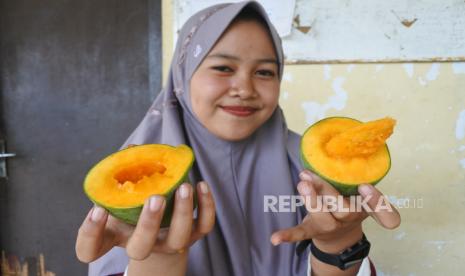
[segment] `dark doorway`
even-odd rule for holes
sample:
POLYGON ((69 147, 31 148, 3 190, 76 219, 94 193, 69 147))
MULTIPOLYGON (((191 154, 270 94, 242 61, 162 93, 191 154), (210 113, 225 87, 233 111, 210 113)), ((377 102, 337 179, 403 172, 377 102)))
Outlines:
POLYGON ((0 248, 31 263, 29 275, 35 275, 35 259, 43 252, 47 269, 59 275, 85 275, 88 267, 79 263, 75 257, 74 246, 78 226, 91 206, 82 189, 82 182, 88 169, 102 157, 118 149, 143 116, 160 87, 161 69, 161 32, 160 1, 150 0, 13 0, 0 0, 0 139, 7 142, 7 151, 17 153, 16 157, 7 159, 8 179, 0 177, 0 248))

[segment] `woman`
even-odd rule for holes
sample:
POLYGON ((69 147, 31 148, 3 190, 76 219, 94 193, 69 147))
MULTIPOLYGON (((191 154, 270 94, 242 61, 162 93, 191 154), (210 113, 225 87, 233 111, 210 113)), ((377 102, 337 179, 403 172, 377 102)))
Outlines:
MULTIPOLYGON (((90 264, 90 275, 107 275, 123 272, 128 264, 127 275, 307 275, 311 265, 313 274, 354 275, 358 272, 370 275, 369 261, 365 258, 347 264, 345 271, 325 262, 323 258, 308 258, 308 254, 296 254, 296 242, 313 239, 312 247, 327 253, 338 253, 363 240, 361 222, 369 215, 364 212, 353 213, 313 211, 308 215, 304 207, 295 212, 287 213, 263 212, 264 196, 295 195, 299 193, 307 198, 307 208, 315 204, 317 195, 339 195, 330 185, 308 171, 302 171, 299 158, 299 136, 288 130, 281 110, 278 105, 280 82, 283 70, 283 53, 280 39, 262 7, 257 2, 243 2, 235 4, 221 4, 203 10, 191 17, 182 28, 173 59, 168 82, 141 123, 125 144, 163 143, 177 145, 182 143, 190 145, 195 152, 196 164, 190 175, 191 183, 197 183, 199 206, 197 219, 193 224, 192 215, 193 189, 185 183, 177 191, 173 221, 169 229, 158 229, 165 202, 162 197, 153 196, 147 200, 136 228, 120 222, 110 216, 101 207, 93 207, 80 229, 76 246, 78 258, 85 262, 97 261, 90 264)), ((384 211, 372 214, 380 224, 387 228, 394 228, 401 222, 396 210, 389 212, 384 211)), ((371 207, 382 194, 370 185, 362 185, 359 191, 362 195, 371 196, 371 207)))

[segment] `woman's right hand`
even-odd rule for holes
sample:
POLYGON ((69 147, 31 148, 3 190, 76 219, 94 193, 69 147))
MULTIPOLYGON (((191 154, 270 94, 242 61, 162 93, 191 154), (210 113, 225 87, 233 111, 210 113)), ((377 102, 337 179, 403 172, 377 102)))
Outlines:
POLYGON ((150 197, 146 201, 136 226, 132 226, 121 221, 108 214, 106 210, 95 205, 90 211, 79 229, 76 244, 76 255, 81 262, 88 263, 97 259, 106 253, 115 246, 125 247, 128 257, 133 260, 144 260, 153 253, 160 255, 181 253, 212 230, 215 222, 215 207, 214 200, 208 186, 205 182, 199 182, 197 186, 198 205, 198 217, 196 221, 193 220, 193 189, 190 184, 184 183, 177 189, 173 214, 170 227, 159 229, 166 203, 164 197, 156 195, 150 197))

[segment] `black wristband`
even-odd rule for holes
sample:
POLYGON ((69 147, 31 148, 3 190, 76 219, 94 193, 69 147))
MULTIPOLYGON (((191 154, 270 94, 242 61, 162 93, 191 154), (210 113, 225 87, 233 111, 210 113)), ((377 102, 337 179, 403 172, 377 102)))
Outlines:
POLYGON ((342 270, 345 270, 352 266, 362 262, 364 258, 368 256, 370 249, 371 244, 366 238, 364 233, 362 239, 350 247, 338 254, 332 254, 324 252, 319 249, 310 241, 311 248, 310 248, 312 255, 320 261, 337 267, 342 270))

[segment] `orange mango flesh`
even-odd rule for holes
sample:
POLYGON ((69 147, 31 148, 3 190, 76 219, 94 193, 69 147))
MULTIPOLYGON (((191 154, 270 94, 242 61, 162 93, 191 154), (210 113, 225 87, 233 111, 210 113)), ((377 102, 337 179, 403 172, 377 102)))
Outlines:
POLYGON ((170 191, 172 187, 182 180, 190 166, 193 159, 192 151, 187 146, 170 147, 172 146, 157 144, 159 145, 145 145, 132 147, 128 149, 122 150, 106 158, 95 166, 89 173, 86 178, 86 191, 89 196, 97 200, 100 204, 117 208, 123 208, 139 206, 151 195, 156 194, 164 194, 170 191))
POLYGON ((394 119, 388 118, 372 121, 355 126, 341 132, 333 137, 326 143, 325 148, 328 154, 335 157, 345 157, 350 158, 352 157, 363 156, 367 157, 374 154, 382 148, 385 144, 386 139, 393 133, 393 129, 396 122, 394 119))
POLYGON ((395 121, 389 118, 371 122, 363 123, 353 119, 340 117, 335 117, 322 120, 314 125, 309 129, 309 133, 305 134, 302 141, 302 149, 307 161, 313 168, 313 169, 326 178, 347 185, 358 185, 364 183, 372 183, 376 182, 386 174, 390 167, 390 156, 385 141, 392 132, 395 121))

